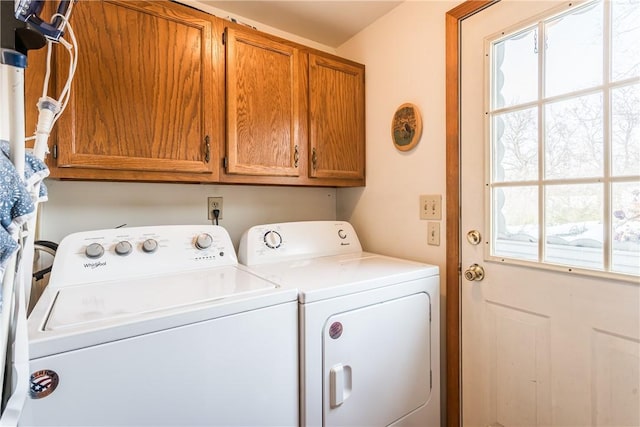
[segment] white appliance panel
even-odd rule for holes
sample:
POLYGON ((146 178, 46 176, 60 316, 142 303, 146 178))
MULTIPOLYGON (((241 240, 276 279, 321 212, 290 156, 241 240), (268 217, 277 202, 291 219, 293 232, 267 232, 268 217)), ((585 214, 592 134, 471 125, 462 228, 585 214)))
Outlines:
POLYGON ((222 227, 195 225, 144 227, 91 231, 70 235, 61 242, 54 263, 50 282, 28 319, 29 345, 32 396, 26 402, 20 424, 24 426, 58 425, 71 426, 110 425, 114 426, 175 425, 233 426, 238 425, 296 425, 298 421, 298 341, 296 289, 284 289, 255 275, 238 264, 228 233, 222 227))
POLYGON ((351 224, 343 221, 305 221, 287 223, 259 225, 252 227, 243 234, 239 247, 238 256, 240 263, 249 266, 302 259, 361 252, 362 248, 356 233, 351 224))
POLYGON ((61 329, 104 324, 137 316, 174 308, 211 302, 232 296, 247 295, 260 291, 275 289, 276 285, 234 267, 226 267, 160 277, 150 277, 102 283, 93 283, 61 288, 57 293, 44 328, 51 331, 61 329))
POLYGON ((287 289, 298 289, 300 336, 300 418, 302 426, 316 427, 411 426, 427 427, 440 425, 439 270, 435 266, 364 252, 350 223, 338 221, 269 224, 252 227, 243 234, 238 253, 239 260, 254 273, 287 289), (330 332, 336 339, 326 338, 330 332), (337 321, 343 325, 332 327, 337 321))
POLYGON ((206 225, 176 225, 174 226, 154 226, 99 230, 74 233, 65 237, 60 243, 54 261, 54 265, 48 286, 53 288, 112 280, 130 280, 137 277, 179 273, 195 270, 237 265, 237 259, 233 245, 226 230, 220 226, 206 225), (117 252, 124 244, 129 248, 129 252, 117 252))
MULTIPOLYGON (((365 292, 299 305, 300 339, 300 348, 301 426, 332 426, 324 421, 324 386, 325 378, 323 357, 324 335, 328 321, 332 316, 366 307, 372 307, 385 301, 390 301, 410 295, 425 293, 429 294, 431 317, 429 324, 430 348, 429 367, 432 377, 432 387, 427 404, 422 406, 420 410, 412 413, 393 424, 395 426, 440 426, 440 396, 439 343, 436 338, 439 333, 439 276, 432 276, 375 289, 365 292)), ((366 407, 360 409, 363 414, 370 409, 366 407)), ((355 426, 367 425, 356 423, 350 425, 355 426)), ((396 348, 391 350, 397 352, 401 350, 396 348)))
POLYGON ((272 282, 291 288, 296 287, 300 290, 299 297, 300 302, 305 303, 331 298, 347 294, 355 293, 425 277, 438 275, 438 267, 364 252, 352 254, 320 257, 287 262, 257 265, 251 267, 251 271, 272 282))
POLYGON ((328 318, 323 333, 324 426, 387 426, 425 405, 431 392, 430 379, 430 298, 425 292, 408 296, 337 314, 328 318))
POLYGON ((52 370, 59 375, 59 385, 51 394, 40 399, 28 399, 21 422, 22 426, 45 425, 85 426, 94 425, 127 426, 171 426, 186 425, 249 426, 270 425, 293 426, 298 424, 297 393, 297 309, 295 301, 275 306, 125 339, 82 349, 31 360, 31 371, 52 370))

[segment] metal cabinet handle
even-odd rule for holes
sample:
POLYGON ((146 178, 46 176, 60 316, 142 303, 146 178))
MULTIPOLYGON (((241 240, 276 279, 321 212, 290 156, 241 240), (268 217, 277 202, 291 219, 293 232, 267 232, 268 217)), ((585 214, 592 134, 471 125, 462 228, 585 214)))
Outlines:
POLYGON ((297 169, 299 162, 299 152, 298 145, 295 146, 294 155, 294 167, 296 167, 297 169))
POLYGON ((317 155, 316 148, 313 148, 312 153, 312 163, 313 169, 317 169, 317 155))
POLYGON ((204 150, 204 159, 206 163, 209 163, 210 161, 210 154, 211 150, 210 145, 210 137, 207 135, 206 134, 204 141, 205 145, 204 150))

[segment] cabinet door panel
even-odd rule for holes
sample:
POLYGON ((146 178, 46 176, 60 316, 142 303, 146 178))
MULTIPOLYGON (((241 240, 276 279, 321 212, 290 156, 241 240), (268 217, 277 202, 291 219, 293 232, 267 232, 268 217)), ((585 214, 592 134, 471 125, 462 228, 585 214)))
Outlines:
POLYGON ((298 176, 300 149, 297 139, 300 113, 297 95, 299 90, 300 79, 298 70, 299 52, 297 48, 270 39, 254 33, 231 28, 227 28, 226 46, 227 88, 227 174, 282 176, 298 176))
MULTIPOLYGON (((211 173, 215 164, 210 160, 211 138, 217 138, 216 124, 213 120, 214 72, 212 49, 212 21, 184 7, 167 2, 145 2, 90 1, 78 2, 73 12, 72 21, 80 46, 78 69, 74 80, 70 105, 59 121, 57 167, 75 167, 120 170, 191 172, 211 173), (211 135, 208 148, 205 140, 207 135, 211 135)), ((58 72, 64 75, 63 66, 59 63, 58 72)))
POLYGON ((315 55, 309 54, 310 138, 310 176, 317 178, 333 178, 364 179, 364 169, 365 120, 364 115, 364 67, 315 55))

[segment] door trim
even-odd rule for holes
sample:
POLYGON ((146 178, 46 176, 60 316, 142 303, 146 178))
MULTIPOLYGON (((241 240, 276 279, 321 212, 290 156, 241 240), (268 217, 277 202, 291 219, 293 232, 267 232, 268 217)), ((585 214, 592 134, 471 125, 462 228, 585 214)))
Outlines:
POLYGON ((460 303, 460 273, 461 269, 460 210, 460 82, 461 78, 460 67, 460 43, 461 21, 499 1, 500 0, 468 0, 447 12, 445 16, 446 82, 446 247, 446 364, 446 393, 447 427, 457 427, 461 425, 461 388, 460 303))

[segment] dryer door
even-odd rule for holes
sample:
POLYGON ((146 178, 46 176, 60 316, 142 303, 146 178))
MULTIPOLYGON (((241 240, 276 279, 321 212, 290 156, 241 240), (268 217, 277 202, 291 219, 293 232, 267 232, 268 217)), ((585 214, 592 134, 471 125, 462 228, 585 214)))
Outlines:
POLYGON ((431 393, 430 378, 431 363, 430 350, 430 299, 427 293, 419 293, 330 316, 323 332, 324 349, 323 382, 323 409, 325 426, 387 426, 426 404, 431 393))

